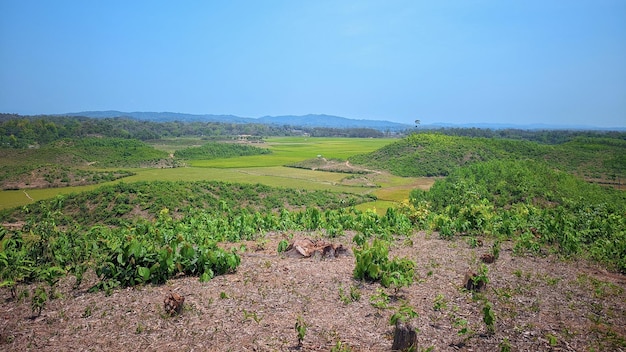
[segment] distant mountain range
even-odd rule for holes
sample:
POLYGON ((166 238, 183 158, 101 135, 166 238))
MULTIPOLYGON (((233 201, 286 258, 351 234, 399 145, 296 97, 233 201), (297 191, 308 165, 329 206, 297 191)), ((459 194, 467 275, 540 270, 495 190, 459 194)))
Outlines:
POLYGON ((62 114, 68 116, 82 116, 94 118, 102 118, 125 117, 141 120, 146 120, 158 122, 174 121, 193 122, 210 122, 233 123, 241 124, 250 123, 278 125, 287 125, 295 127, 314 127, 337 128, 368 128, 383 131, 401 131, 415 127, 411 125, 379 120, 350 119, 342 117, 322 114, 318 115, 314 114, 299 116, 288 115, 282 116, 265 116, 257 118, 242 117, 231 115, 219 115, 205 114, 201 115, 166 112, 131 112, 109 111, 87 111, 83 112, 62 114))
MULTIPOLYGON (((65 116, 82 116, 94 118, 102 118, 125 117, 141 120, 145 120, 157 122, 177 121, 188 122, 213 122, 242 124, 251 123, 275 125, 286 125, 296 127, 307 127, 312 128, 316 127, 329 128, 368 128, 377 130, 398 132, 413 129, 415 125, 379 120, 351 119, 337 116, 320 114, 312 114, 300 116, 289 115, 279 116, 265 116, 257 118, 241 117, 233 115, 191 114, 167 112, 125 112, 110 110, 108 111, 89 111, 61 114, 65 116)), ((420 129, 458 128, 505 129, 542 130, 585 130, 626 131, 626 128, 604 128, 592 126, 572 125, 565 126, 561 125, 535 124, 521 125, 497 123, 472 123, 462 124, 435 123, 419 125, 420 129)))

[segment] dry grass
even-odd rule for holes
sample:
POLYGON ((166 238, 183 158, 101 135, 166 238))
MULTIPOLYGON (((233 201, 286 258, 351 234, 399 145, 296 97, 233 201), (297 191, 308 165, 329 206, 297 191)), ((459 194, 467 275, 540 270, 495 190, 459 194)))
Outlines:
MULTIPOLYGON (((391 248, 391 256, 407 256, 417 262, 416 281, 411 287, 402 289, 397 300, 391 299, 388 309, 380 309, 370 305, 370 298, 379 295, 380 284, 359 282, 352 279, 355 258, 350 255, 330 260, 285 258, 277 253, 276 248, 286 234, 268 234, 266 240, 245 243, 248 248, 236 273, 215 278, 206 284, 193 277, 179 277, 162 286, 148 286, 117 290, 107 297, 104 293, 87 293, 88 285, 96 282, 93 276, 77 290, 72 290, 73 278, 63 281, 58 290, 63 296, 49 302, 40 317, 33 319, 28 299, 10 302, 8 289, 1 290, 0 319, 0 350, 23 351, 250 351, 284 351, 298 349, 298 339, 294 326, 299 315, 308 326, 301 351, 329 351, 339 342, 355 351, 383 351, 391 349, 393 329, 387 321, 403 299, 420 315, 413 322, 418 329, 419 349, 449 350, 498 351, 508 342, 512 351, 567 350, 575 351, 594 350, 618 351, 626 349, 626 280, 623 275, 607 273, 584 262, 559 260, 553 257, 513 257, 509 243, 504 243, 499 259, 489 266, 489 284, 484 292, 476 294, 462 289, 462 281, 467 268, 477 268, 481 254, 489 251, 490 241, 484 238, 484 247, 471 248, 465 240, 443 241, 419 232, 410 240, 400 240, 391 248), (182 315, 170 317, 165 314, 162 301, 171 290, 186 297, 182 315), (495 333, 490 333, 483 321, 482 308, 487 300, 493 304, 496 316, 495 333), (351 288, 361 296, 357 302, 347 298, 351 288), (468 333, 461 334, 463 320, 467 322, 468 333)), ((351 249, 350 235, 334 240, 351 249)), ((295 238, 319 236, 314 233, 296 233, 295 238)), ((34 286, 19 288, 33 291, 34 286)))

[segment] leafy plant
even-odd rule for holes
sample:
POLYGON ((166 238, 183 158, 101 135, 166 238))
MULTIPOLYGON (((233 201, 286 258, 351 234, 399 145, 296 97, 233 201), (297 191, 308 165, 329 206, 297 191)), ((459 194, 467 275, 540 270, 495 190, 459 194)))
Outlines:
POLYGON ((505 338, 500 342, 499 347, 501 352, 511 352, 511 345, 508 339, 509 338, 505 338))
POLYGON ((473 280, 474 287, 483 287, 487 284, 489 283, 488 270, 488 266, 483 263, 481 263, 481 264, 476 275, 471 278, 472 282, 473 280))
POLYGON ((307 325, 302 316, 300 315, 299 315, 295 324, 295 328, 297 335, 298 342, 298 346, 301 347, 307 331, 307 325))
POLYGON ((31 299, 31 309, 35 317, 39 317, 48 300, 48 296, 44 287, 40 285, 36 287, 36 288, 31 299))
POLYGON ((287 240, 284 239, 279 242, 278 247, 277 249, 278 253, 282 253, 286 251, 289 245, 289 244, 287 240))
POLYGON ((347 304, 360 300, 361 295, 360 291, 357 286, 351 285, 350 288, 350 292, 346 293, 343 286, 339 286, 339 296, 341 301, 345 304, 347 304))
POLYGON ((379 309, 387 309, 389 304, 390 300, 389 296, 381 289, 377 289, 377 294, 375 295, 370 296, 370 304, 375 307, 379 309))
POLYGON ((400 259, 396 258, 390 260, 388 256, 388 245, 381 240, 375 239, 371 245, 364 243, 361 249, 354 249, 356 264, 353 273, 354 278, 364 280, 379 281, 385 287, 393 287, 396 291, 405 286, 409 286, 413 282, 415 262, 405 258, 400 259))
POLYGON ((395 326, 399 322, 406 322, 413 318, 420 316, 406 301, 402 301, 401 306, 397 307, 395 312, 391 315, 389 320, 389 324, 395 326))
POLYGON ((250 312, 245 309, 243 309, 243 313, 244 317, 243 321, 247 321, 250 317, 251 318, 258 324, 262 319, 262 317, 258 316, 256 312, 250 311, 250 312))
POLYGON ((444 295, 442 294, 438 294, 435 299, 433 305, 433 310, 435 311, 439 311, 443 310, 447 308, 447 301, 444 295))
POLYGON ((493 310, 493 306, 491 302, 487 301, 483 307, 482 311, 483 313, 483 321, 486 325, 489 332, 493 334, 495 331, 496 316, 493 310))

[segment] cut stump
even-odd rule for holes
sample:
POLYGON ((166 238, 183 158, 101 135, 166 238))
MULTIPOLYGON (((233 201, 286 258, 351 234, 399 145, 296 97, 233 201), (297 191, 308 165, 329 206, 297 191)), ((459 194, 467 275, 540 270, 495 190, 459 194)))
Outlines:
POLYGON ((174 292, 170 292, 164 300, 164 306, 165 312, 171 316, 173 316, 181 313, 185 298, 181 295, 174 292))
POLYGON ((486 254, 481 255, 481 260, 483 263, 490 264, 495 262, 495 256, 489 253, 484 253, 486 254))
POLYGON ((415 328, 409 324, 399 321, 397 321, 394 332, 394 338, 392 346, 392 351, 400 351, 417 350, 417 334, 415 328))
POLYGON ((289 257, 298 258, 315 256, 319 256, 323 258, 334 258, 347 253, 347 249, 340 244, 334 244, 324 240, 298 239, 288 246, 284 254, 289 257))
POLYGON ((478 292, 482 290, 485 286, 485 282, 481 280, 475 280, 478 276, 478 274, 474 272, 470 271, 467 271, 464 277, 463 284, 464 287, 468 290, 478 292))

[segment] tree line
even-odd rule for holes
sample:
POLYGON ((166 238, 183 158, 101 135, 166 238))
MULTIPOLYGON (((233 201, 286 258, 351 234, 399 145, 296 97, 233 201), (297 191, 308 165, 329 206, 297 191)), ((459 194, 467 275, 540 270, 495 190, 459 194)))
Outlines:
POLYGON ((317 137, 344 137, 377 138, 385 136, 382 132, 367 128, 313 128, 297 127, 286 125, 246 124, 211 122, 183 122, 179 121, 163 122, 144 121, 121 117, 99 119, 86 117, 52 116, 45 115, 37 116, 22 116, 14 114, 0 114, 0 148, 25 148, 35 145, 44 145, 63 138, 76 138, 92 136, 98 136, 129 139, 136 139, 145 141, 165 138, 188 137, 199 137, 209 140, 232 139, 241 135, 246 135, 259 137, 280 136, 296 136, 305 135, 317 137))

